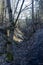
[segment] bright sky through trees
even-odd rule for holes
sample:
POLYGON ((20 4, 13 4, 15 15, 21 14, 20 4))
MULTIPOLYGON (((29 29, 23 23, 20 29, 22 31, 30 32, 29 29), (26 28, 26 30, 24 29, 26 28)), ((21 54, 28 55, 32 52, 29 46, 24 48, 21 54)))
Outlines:
MULTIPOLYGON (((20 16, 20 17, 25 18, 25 13, 27 15, 31 12, 27 10, 23 12, 22 12, 20 16)), ((31 3, 31 0, 25 0, 23 7, 23 8, 31 3)), ((16 2, 18 0, 14 1, 16 0, 11 0, 12 8, 14 13, 14 2, 16 2)), ((22 0, 21 0, 18 6, 18 12, 19 10, 20 6, 22 2, 22 0)), ((29 16, 28 15, 28 17, 29 17, 29 16)))

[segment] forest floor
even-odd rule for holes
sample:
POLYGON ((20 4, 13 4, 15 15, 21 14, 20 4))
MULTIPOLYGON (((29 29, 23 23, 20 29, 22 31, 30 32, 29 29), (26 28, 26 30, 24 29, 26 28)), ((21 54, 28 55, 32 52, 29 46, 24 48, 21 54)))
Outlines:
POLYGON ((13 44, 16 42, 12 42, 11 49, 10 50, 12 51, 13 59, 12 61, 7 60, 7 58, 5 57, 7 57, 5 52, 6 52, 5 44, 7 43, 6 40, 5 40, 3 35, 4 35, 2 31, 0 31, 0 65, 43 65, 43 28, 39 28, 41 29, 37 29, 34 34, 33 34, 29 40, 25 41, 25 40, 21 42, 18 43, 20 44, 15 43, 17 44, 13 44))

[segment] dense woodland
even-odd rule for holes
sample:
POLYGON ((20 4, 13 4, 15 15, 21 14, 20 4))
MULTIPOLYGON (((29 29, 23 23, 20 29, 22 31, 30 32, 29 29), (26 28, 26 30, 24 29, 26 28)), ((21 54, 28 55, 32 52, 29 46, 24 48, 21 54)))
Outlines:
MULTIPOLYGON (((15 0, 13 1, 15 2, 11 2, 14 0, 4 0, 0 0, 0 65, 43 65, 43 0, 30 0, 30 1, 32 2, 28 4, 24 7, 23 7, 26 0, 15 0), (24 14, 24 19, 23 17, 24 14)), ((28 2, 29 0, 27 0, 28 2)))

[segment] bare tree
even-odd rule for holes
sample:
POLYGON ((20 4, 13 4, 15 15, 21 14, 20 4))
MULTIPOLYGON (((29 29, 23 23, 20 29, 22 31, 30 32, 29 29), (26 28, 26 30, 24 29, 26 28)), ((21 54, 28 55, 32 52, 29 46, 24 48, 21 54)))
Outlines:
POLYGON ((9 19, 9 23, 10 21, 12 25, 14 22, 13 21, 12 12, 10 0, 7 0, 7 5, 8 9, 9 19))
POLYGON ((34 24, 34 0, 32 0, 32 21, 34 24))
POLYGON ((34 21, 34 0, 32 0, 32 21, 33 25, 32 23, 33 28, 33 32, 35 32, 35 28, 34 21))
POLYGON ((20 15, 23 5, 25 1, 26 0, 23 0, 21 6, 17 17, 15 21, 14 26, 15 26, 20 15))
POLYGON ((18 5, 20 0, 18 0, 16 6, 14 13, 14 15, 15 15, 18 5))

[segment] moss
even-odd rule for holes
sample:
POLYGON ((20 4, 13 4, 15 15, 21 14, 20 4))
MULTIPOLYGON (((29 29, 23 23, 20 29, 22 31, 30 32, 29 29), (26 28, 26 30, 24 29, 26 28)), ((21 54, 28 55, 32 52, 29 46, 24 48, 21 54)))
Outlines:
POLYGON ((7 61, 12 61, 13 60, 13 56, 12 53, 8 52, 7 55, 7 61))

